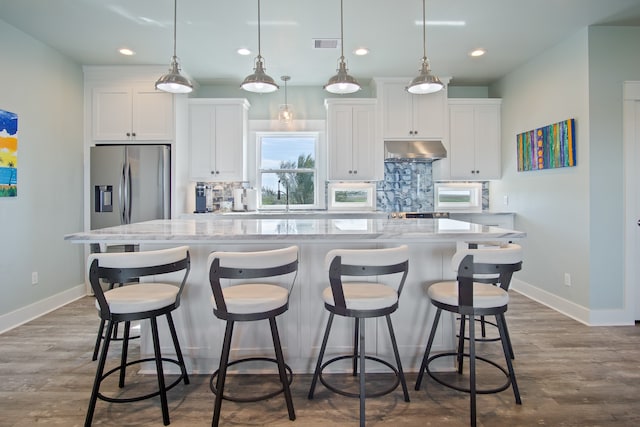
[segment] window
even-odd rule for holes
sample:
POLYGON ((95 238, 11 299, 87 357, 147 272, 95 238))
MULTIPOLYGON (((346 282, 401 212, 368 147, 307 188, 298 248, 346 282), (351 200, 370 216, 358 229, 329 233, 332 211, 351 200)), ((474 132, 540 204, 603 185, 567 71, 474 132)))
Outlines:
POLYGON ((258 170, 257 183, 260 189, 260 207, 278 209, 309 209, 318 207, 318 181, 317 164, 318 134, 314 132, 288 132, 286 133, 258 133, 257 137, 258 145, 258 170))

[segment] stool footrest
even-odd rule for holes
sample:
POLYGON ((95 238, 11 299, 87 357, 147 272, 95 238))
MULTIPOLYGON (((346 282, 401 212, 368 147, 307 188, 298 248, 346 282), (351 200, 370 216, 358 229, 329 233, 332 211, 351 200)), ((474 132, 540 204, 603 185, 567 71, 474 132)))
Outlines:
MULTIPOLYGON (((360 393, 349 392, 338 388, 328 383, 323 376, 323 371, 328 365, 341 360, 359 358, 359 356, 349 355, 345 355, 341 356, 335 357, 325 362, 321 367, 318 377, 321 383, 329 390, 347 397, 360 397, 360 393)), ((400 376, 397 368, 388 362, 379 358, 373 356, 365 355, 365 359, 375 361, 388 367, 393 371, 395 379, 392 385, 389 387, 380 391, 370 393, 366 391, 366 397, 379 397, 390 393, 396 389, 400 383, 400 376)))
MULTIPOLYGON (((439 358, 446 357, 458 357, 458 352, 445 352, 447 353, 442 353, 432 356, 427 360, 426 369, 427 374, 437 382, 440 384, 455 390, 463 392, 470 393, 470 389, 467 387, 461 387, 447 382, 433 373, 430 369, 429 366, 431 362, 439 358)), ((484 357, 476 356, 476 361, 481 361, 493 366, 501 371, 507 378, 505 384, 494 388, 486 388, 484 389, 476 388, 476 393, 481 394, 491 394, 503 391, 510 387, 511 383, 509 374, 507 370, 495 362, 484 357)), ((468 358, 471 356, 467 353, 463 353, 463 357, 468 358)))
MULTIPOLYGON (((255 402, 269 399, 285 391, 283 385, 280 389, 262 395, 250 397, 239 397, 226 394, 222 394, 222 399, 237 402, 255 402)), ((261 357, 252 357, 236 360, 228 363, 226 367, 246 362, 259 361, 263 361, 278 364, 277 360, 273 358, 261 357)), ((213 393, 217 395, 217 390, 215 384, 215 380, 218 376, 219 370, 217 370, 210 376, 210 388, 213 393)), ((285 368, 288 375, 288 385, 292 384, 293 377, 291 368, 285 363, 285 368)))
MULTIPOLYGON (((115 398, 106 396, 99 392, 97 393, 97 397, 102 400, 113 403, 123 403, 140 401, 160 395, 160 390, 143 395, 126 398, 115 398)), ((155 362, 155 358, 146 358, 128 362, 124 365, 127 367, 136 364, 147 362, 155 362)), ((171 389, 181 382, 185 377, 186 375, 180 374, 177 379, 170 384, 165 386, 165 392, 171 389)), ((103 374, 99 381, 101 382, 112 374, 121 370, 122 366, 120 365, 103 374)), ((168 358, 161 358, 161 361, 176 364, 174 365, 180 366, 179 361, 168 358)))

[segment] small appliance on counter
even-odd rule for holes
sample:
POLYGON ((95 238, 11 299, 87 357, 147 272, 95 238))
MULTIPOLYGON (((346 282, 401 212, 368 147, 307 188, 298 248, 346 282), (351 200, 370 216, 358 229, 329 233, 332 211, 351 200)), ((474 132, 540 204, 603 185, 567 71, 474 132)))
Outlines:
POLYGON ((256 211, 257 209, 257 200, 258 194, 256 189, 252 188, 249 188, 245 189, 245 206, 247 211, 256 211))
POLYGON ((257 190, 253 188, 242 188, 238 189, 233 189, 233 211, 257 211, 257 190))
POLYGON ((207 213, 207 185, 203 182, 197 182, 195 188, 195 209, 194 213, 207 213))
POLYGON ((245 210, 244 201, 244 189, 240 188, 241 189, 234 189, 233 192, 233 211, 243 211, 245 210))

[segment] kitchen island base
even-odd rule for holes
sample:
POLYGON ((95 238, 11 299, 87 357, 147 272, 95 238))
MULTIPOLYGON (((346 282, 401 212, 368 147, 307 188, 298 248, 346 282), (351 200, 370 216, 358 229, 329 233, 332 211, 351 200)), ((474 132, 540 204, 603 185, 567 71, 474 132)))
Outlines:
MULTIPOLYGON (((298 276, 290 296, 289 310, 277 318, 286 362, 297 373, 312 373, 317 358, 328 315, 322 299, 322 291, 329 285, 327 272, 324 267, 324 256, 328 251, 337 247, 349 249, 392 247, 394 244, 350 243, 305 243, 300 246, 298 276)), ((206 269, 208 255, 215 250, 232 251, 276 249, 285 246, 269 242, 246 244, 191 245, 190 249, 192 268, 182 298, 181 305, 174 317, 189 372, 199 374, 211 373, 217 369, 224 332, 224 323, 212 315, 211 290, 206 269)), ((391 314, 403 366, 407 372, 418 371, 435 312, 426 296, 424 285, 451 277, 449 261, 455 250, 455 243, 417 244, 410 244, 409 272, 397 312, 391 314)), ((272 356, 273 348, 268 321, 251 323, 236 322, 230 360, 248 357, 272 356)), ((354 319, 336 316, 326 351, 327 358, 353 352, 354 319)), ((393 360, 393 352, 385 319, 366 319, 368 353, 386 360, 393 360)), ((454 348, 453 316, 444 316, 434 343, 434 351, 448 351, 454 348)), ((143 326, 141 353, 152 352, 152 343, 143 326)), ((170 245, 143 244, 141 250, 156 249, 170 245)), ((263 367, 257 365, 247 368, 247 372, 262 373, 263 367)), ((343 370, 339 363, 332 372, 342 372, 350 369, 346 363, 343 370)), ((170 355, 172 348, 162 348, 163 354, 170 355)), ((266 366, 264 372, 271 372, 273 366, 266 366)))

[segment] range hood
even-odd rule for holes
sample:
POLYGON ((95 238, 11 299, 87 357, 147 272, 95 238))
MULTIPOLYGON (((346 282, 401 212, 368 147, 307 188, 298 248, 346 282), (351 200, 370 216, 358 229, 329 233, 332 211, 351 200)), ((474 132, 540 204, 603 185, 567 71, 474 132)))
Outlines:
POLYGON ((432 161, 445 158, 447 157, 447 152, 441 141, 435 140, 426 141, 422 140, 416 141, 412 139, 407 141, 384 141, 385 151, 385 161, 409 160, 410 161, 432 161))

